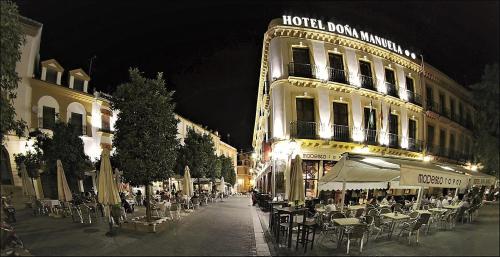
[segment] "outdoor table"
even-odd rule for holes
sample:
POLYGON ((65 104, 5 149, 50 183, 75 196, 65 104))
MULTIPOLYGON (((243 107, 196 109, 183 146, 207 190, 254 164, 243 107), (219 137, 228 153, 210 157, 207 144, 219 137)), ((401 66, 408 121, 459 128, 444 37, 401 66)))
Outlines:
POLYGON ((461 207, 458 205, 449 205, 447 206, 443 206, 443 208, 450 209, 458 209, 461 207))
POLYGON ((331 221, 335 222, 333 223, 343 228, 340 231, 337 242, 337 248, 341 248, 340 247, 343 237, 345 229, 346 226, 350 226, 354 225, 361 224, 361 221, 357 218, 338 218, 331 221))
POLYGON ((416 212, 418 212, 420 214, 432 214, 430 211, 426 210, 416 210, 416 212))
POLYGON ((366 208, 366 205, 351 205, 353 206, 349 206, 348 209, 351 210, 355 210, 362 209, 366 208))
MULTIPOLYGON (((292 234, 294 216, 301 215, 299 214, 306 215, 307 211, 307 208, 300 208, 296 209, 295 207, 282 207, 280 208, 276 208, 278 211, 278 213, 288 214, 289 216, 288 238, 288 248, 291 248, 292 234)), ((279 246, 279 234, 281 233, 277 233, 277 240, 279 246)))
POLYGON ((394 212, 390 213, 380 214, 384 217, 392 220, 391 229, 390 233, 388 237, 390 239, 394 230, 396 223, 397 222, 401 222, 399 221, 410 219, 410 216, 399 213, 396 216, 394 212))
POLYGON ((448 209, 442 208, 432 208, 427 210, 434 213, 443 213, 447 211, 448 211, 448 209))
POLYGON ((269 200, 268 203, 270 210, 269 227, 270 228, 272 228, 274 223, 274 218, 273 211, 274 205, 284 205, 289 203, 286 201, 275 201, 269 200))

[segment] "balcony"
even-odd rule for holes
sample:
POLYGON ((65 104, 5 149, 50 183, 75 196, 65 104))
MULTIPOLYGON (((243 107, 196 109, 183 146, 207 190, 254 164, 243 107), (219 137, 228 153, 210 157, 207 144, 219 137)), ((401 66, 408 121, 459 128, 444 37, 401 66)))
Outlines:
POLYGON ((328 67, 329 79, 329 81, 346 84, 349 84, 348 77, 349 77, 347 71, 328 67))
POLYGON ((431 101, 427 101, 426 104, 426 109, 429 111, 431 111, 437 114, 440 114, 440 105, 438 103, 431 101))
POLYGON ((422 106, 422 100, 420 95, 412 91, 408 90, 406 90, 408 99, 408 102, 421 106, 422 106))
POLYGON ((373 78, 371 76, 361 75, 361 74, 359 75, 361 86, 361 87, 367 89, 371 90, 375 90, 374 85, 373 78))
POLYGON ((391 133, 387 133, 389 138, 389 147, 394 148, 400 148, 399 137, 399 135, 397 134, 391 133))
POLYGON ((465 162, 472 161, 474 157, 472 153, 466 152, 462 152, 449 149, 441 146, 433 145, 428 145, 425 147, 427 152, 433 155, 434 155, 450 159, 458 161, 465 163, 465 162))
POLYGON ((315 122, 295 121, 290 122, 290 135, 292 138, 311 139, 316 139, 317 137, 317 123, 315 122))
POLYGON ((398 90, 398 86, 394 84, 387 82, 385 82, 385 83, 387 90, 387 95, 393 96, 394 97, 399 98, 398 90))
POLYGON ((98 129, 98 132, 106 133, 111 134, 114 132, 109 128, 111 127, 102 127, 98 129))
POLYGON ((333 131, 332 135, 332 139, 335 141, 347 142, 351 141, 351 136, 350 138, 351 133, 351 130, 349 126, 333 124, 332 127, 333 131))
POLYGON ((289 75, 292 76, 310 78, 315 78, 316 70, 317 70, 316 66, 310 64, 306 64, 290 62, 288 66, 289 75))
POLYGON ((408 150, 416 152, 421 152, 423 149, 423 141, 421 140, 417 140, 413 138, 409 138, 408 141, 408 150))
POLYGON ((365 136, 365 143, 369 145, 378 145, 378 140, 377 142, 378 136, 378 131, 376 130, 370 129, 366 129, 364 130, 365 136))

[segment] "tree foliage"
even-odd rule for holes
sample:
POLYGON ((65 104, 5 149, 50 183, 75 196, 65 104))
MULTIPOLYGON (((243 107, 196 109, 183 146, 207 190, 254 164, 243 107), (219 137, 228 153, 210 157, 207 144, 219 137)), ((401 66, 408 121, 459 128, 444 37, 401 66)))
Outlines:
POLYGON ((498 63, 491 65, 486 65, 482 78, 480 82, 470 86, 473 91, 475 103, 477 104, 476 121, 474 128, 476 137, 474 145, 474 150, 477 160, 478 161, 483 164, 485 172, 498 176, 499 168, 499 138, 500 134, 499 119, 499 91, 500 87, 499 78, 499 68, 498 63))
POLYGON ((185 165, 189 167, 191 176, 194 178, 200 178, 208 176, 211 177, 215 175, 214 168, 215 164, 214 145, 211 136, 205 133, 203 134, 197 133, 193 128, 188 128, 187 135, 184 141, 184 145, 180 146, 178 154, 179 158, 177 165, 177 169, 180 175, 183 175, 185 165))
POLYGON ((221 175, 224 177, 225 181, 226 182, 232 184, 230 185, 234 185, 236 181, 236 175, 232 159, 223 155, 219 156, 219 157, 221 161, 221 175))
MULTIPOLYGON (((130 81, 119 86, 113 96, 112 109, 119 111, 116 123, 113 143, 116 148, 116 153, 122 169, 124 180, 134 185, 146 185, 146 198, 149 202, 149 185, 154 181, 162 181, 172 176, 176 158, 176 149, 178 144, 177 135, 177 120, 174 115, 173 91, 168 90, 160 72, 155 79, 144 78, 138 69, 129 69, 130 81)), ((147 204, 147 218, 151 220, 151 208, 147 204)))
POLYGON ((24 41, 24 37, 19 19, 18 6, 10 1, 0 1, 0 51, 1 55, 0 62, 0 93, 1 97, 0 102, 0 143, 2 143, 7 133, 13 130, 20 136, 24 133, 26 123, 21 120, 15 120, 15 110, 13 104, 16 94, 19 78, 15 68, 21 56, 20 49, 24 41))
POLYGON ((56 164, 58 159, 61 160, 70 189, 74 192, 78 192, 78 180, 82 180, 85 176, 85 172, 94 169, 89 157, 84 153, 84 144, 81 138, 81 131, 69 123, 57 121, 52 129, 53 133, 53 136, 43 135, 38 135, 35 145, 35 149, 39 148, 43 154, 43 160, 45 164, 44 169, 44 175, 51 177, 55 177, 57 173, 57 168, 56 164))

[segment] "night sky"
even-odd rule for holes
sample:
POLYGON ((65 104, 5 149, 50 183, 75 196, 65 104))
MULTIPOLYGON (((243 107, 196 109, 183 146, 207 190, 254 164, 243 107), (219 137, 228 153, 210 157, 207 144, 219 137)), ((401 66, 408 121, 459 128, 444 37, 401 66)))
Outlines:
POLYGON ((44 24, 41 47, 41 60, 53 58, 59 61, 66 71, 80 67, 88 72, 90 57, 97 56, 92 67, 90 86, 110 94, 121 83, 128 80, 128 67, 137 67, 148 76, 154 76, 158 72, 163 72, 168 87, 176 91, 177 113, 212 130, 218 130, 225 142, 230 132, 230 144, 240 149, 250 150, 253 130, 263 36, 270 21, 285 14, 316 18, 352 26, 381 36, 405 46, 412 47, 422 53, 426 61, 462 84, 472 84, 480 79, 484 65, 498 61, 499 7, 498 1, 390 2, 359 1, 339 2, 330 1, 318 2, 284 2, 260 1, 245 3, 213 1, 194 2, 184 1, 153 1, 17 1, 21 14, 44 24))

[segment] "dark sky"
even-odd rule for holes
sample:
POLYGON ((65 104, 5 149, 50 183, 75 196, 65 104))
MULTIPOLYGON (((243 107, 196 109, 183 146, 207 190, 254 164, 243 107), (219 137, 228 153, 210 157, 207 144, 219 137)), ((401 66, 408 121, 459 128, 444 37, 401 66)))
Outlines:
POLYGON ((101 91, 112 93, 115 87, 128 79, 128 67, 137 67, 148 76, 154 76, 158 72, 163 72, 169 88, 174 89, 178 113, 195 122, 219 131, 226 142, 226 134, 230 133, 230 143, 239 149, 250 150, 253 129, 263 35, 270 21, 285 14, 319 18, 353 26, 393 40, 404 46, 413 47, 423 54, 425 60, 462 84, 471 84, 479 80, 485 64, 498 62, 499 1, 390 2, 358 1, 286 2, 256 1, 244 3, 213 1, 194 2, 186 1, 152 1, 26 1, 17 1, 21 14, 44 24, 41 47, 41 60, 56 58, 67 71, 79 67, 88 71, 90 57, 97 55, 93 65, 90 84, 101 91))

